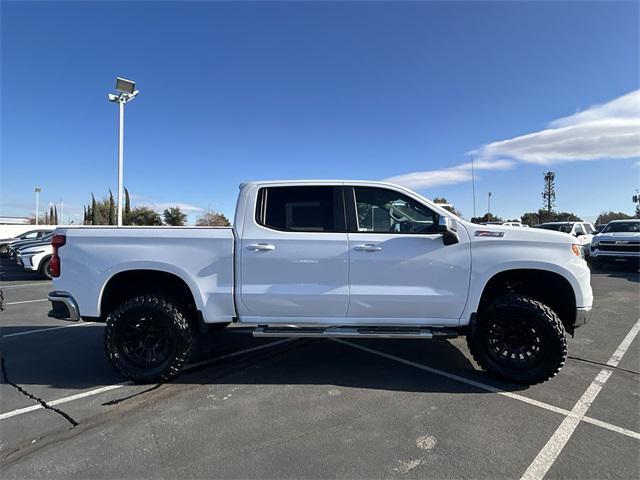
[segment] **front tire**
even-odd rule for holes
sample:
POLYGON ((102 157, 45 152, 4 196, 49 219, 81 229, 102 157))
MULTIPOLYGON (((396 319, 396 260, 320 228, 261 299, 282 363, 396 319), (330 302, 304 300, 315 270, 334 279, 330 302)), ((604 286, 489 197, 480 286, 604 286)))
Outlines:
POLYGON ((469 349, 474 359, 485 371, 511 382, 530 385, 543 382, 557 375, 566 361, 567 353, 567 344, 564 326, 554 311, 542 303, 529 297, 517 295, 505 295, 495 299, 487 309, 480 314, 467 337, 469 349))
POLYGON ((105 348, 107 356, 112 365, 126 378, 139 383, 152 383, 168 381, 177 376, 187 362, 193 349, 194 333, 185 309, 170 299, 154 295, 146 295, 132 298, 124 302, 107 317, 105 332, 105 348))

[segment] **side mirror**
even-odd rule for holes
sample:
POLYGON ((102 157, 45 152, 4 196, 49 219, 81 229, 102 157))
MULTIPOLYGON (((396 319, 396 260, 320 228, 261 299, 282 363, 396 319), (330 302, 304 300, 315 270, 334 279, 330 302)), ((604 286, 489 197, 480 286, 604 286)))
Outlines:
POLYGON ((457 222, 450 217, 441 215, 438 219, 438 224, 437 231, 443 235, 443 241, 445 245, 449 245, 454 244, 460 242, 457 233, 457 222))

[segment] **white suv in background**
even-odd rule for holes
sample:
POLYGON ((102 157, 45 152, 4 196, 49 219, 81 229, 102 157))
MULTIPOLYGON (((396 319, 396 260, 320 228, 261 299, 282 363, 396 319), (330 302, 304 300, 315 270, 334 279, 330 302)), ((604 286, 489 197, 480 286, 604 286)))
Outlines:
POLYGON ((53 246, 49 243, 41 243, 33 245, 27 246, 19 250, 17 254, 17 262, 19 266, 26 270, 38 272, 45 278, 51 280, 52 276, 50 267, 50 263, 53 252, 53 246))
POLYGON ((557 231, 569 234, 575 237, 579 243, 583 246, 585 255, 589 254, 589 248, 594 236, 595 229, 590 222, 572 222, 546 222, 535 227, 538 228, 557 231))

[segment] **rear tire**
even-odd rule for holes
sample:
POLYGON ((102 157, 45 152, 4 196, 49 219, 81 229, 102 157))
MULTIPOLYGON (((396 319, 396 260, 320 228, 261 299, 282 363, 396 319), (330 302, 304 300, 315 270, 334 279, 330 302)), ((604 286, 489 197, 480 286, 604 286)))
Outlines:
POLYGON ((468 346, 475 361, 487 372, 511 382, 530 385, 543 382, 557 375, 565 363, 567 355, 567 344, 564 326, 553 310, 535 299, 518 295, 505 295, 497 298, 477 319, 467 337, 468 346))
POLYGON ((132 298, 124 302, 107 317, 104 341, 106 354, 112 365, 126 378, 139 383, 152 383, 168 381, 177 376, 188 361, 193 349, 194 341, 194 332, 185 309, 171 299, 154 295, 146 295, 132 298))
POLYGON ((50 280, 54 279, 51 273, 50 265, 51 257, 49 257, 42 262, 39 270, 41 275, 45 278, 49 280, 50 280))

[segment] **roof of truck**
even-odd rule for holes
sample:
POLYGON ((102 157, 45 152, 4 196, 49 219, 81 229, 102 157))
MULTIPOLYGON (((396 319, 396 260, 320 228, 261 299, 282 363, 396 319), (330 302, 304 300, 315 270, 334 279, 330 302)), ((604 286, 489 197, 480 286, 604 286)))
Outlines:
POLYGON ((401 186, 390 182, 369 180, 339 179, 290 179, 286 180, 274 180, 254 181, 244 182, 239 185, 239 189, 249 185, 258 185, 281 184, 344 184, 342 183, 351 184, 362 184, 385 185, 401 186))

